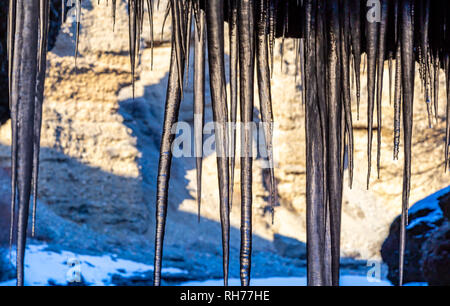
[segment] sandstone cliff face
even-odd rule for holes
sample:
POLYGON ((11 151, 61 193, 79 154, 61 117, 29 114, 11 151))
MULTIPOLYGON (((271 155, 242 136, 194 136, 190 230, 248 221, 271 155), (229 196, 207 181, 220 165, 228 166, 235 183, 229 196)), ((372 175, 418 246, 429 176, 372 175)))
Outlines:
MULTIPOLYGON (((76 69, 74 62, 74 26, 72 17, 64 24, 54 49, 49 54, 45 96, 39 188, 39 199, 51 213, 43 215, 38 221, 44 227, 51 225, 51 216, 57 215, 77 227, 92 231, 85 242, 53 232, 52 236, 40 238, 72 245, 79 243, 93 247, 103 237, 107 237, 104 248, 119 250, 133 249, 133 255, 152 261, 154 234, 154 210, 159 143, 162 123, 170 53, 170 21, 166 25, 164 35, 160 35, 166 1, 162 1, 155 18, 155 45, 152 71, 147 20, 144 25, 144 48, 141 52, 136 77, 136 95, 133 101, 128 50, 128 22, 125 2, 119 0, 115 30, 113 33, 111 12, 104 3, 97 5, 96 1, 83 1, 83 13, 79 52, 76 69)), ((279 41, 277 42, 273 81, 273 99, 275 116, 276 172, 280 205, 276 209, 274 226, 265 210, 268 191, 263 187, 262 160, 256 160, 254 164, 254 252, 274 252, 273 235, 278 234, 305 242, 305 156, 304 111, 301 99, 301 85, 298 77, 296 83, 292 40, 286 40, 282 70, 279 41)), ((401 210, 402 162, 402 147, 399 161, 392 161, 393 107, 389 103, 387 65, 383 94, 382 165, 380 180, 376 178, 376 141, 374 141, 371 187, 367 192, 365 184, 367 167, 366 78, 363 73, 360 121, 356 121, 356 97, 352 100, 355 132, 355 179, 352 190, 345 186, 342 227, 342 256, 358 258, 379 258, 379 249, 393 219, 401 210)), ((203 174, 202 222, 197 224, 195 165, 192 158, 174 159, 169 196, 169 207, 165 250, 168 260, 179 261, 181 256, 195 260, 221 256, 216 160, 212 154, 204 159, 203 174)), ((411 192, 411 203, 448 185, 448 176, 443 171, 444 105, 444 85, 442 76, 439 120, 433 129, 427 129, 426 105, 423 101, 418 80, 416 88, 412 187, 411 192)), ((238 261, 240 219, 239 166, 237 162, 231 238, 232 261, 238 261)), ((9 167, 10 127, 6 125, 0 129, 0 159, 2 167, 9 167)), ((190 76, 180 111, 180 120, 192 123, 192 74, 190 76)), ((210 98, 207 92, 206 120, 211 122, 210 98)), ((73 235, 86 235, 86 232, 75 230, 73 235)), ((217 265, 220 272, 220 260, 217 265)))

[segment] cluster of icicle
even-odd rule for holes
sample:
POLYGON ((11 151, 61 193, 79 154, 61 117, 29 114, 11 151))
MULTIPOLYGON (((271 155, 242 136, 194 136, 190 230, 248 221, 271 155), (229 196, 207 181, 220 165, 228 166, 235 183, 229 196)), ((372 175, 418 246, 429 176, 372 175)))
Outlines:
MULTIPOLYGON (((205 101, 205 53, 208 52, 211 97, 215 127, 222 236, 224 285, 228 284, 230 221, 234 176, 236 132, 228 122, 236 123, 239 104, 241 123, 253 122, 254 92, 254 72, 256 68, 261 119, 265 124, 264 132, 271 170, 269 187, 272 212, 276 196, 272 151, 272 103, 270 83, 275 37, 296 37, 296 59, 304 87, 303 98, 306 113, 307 217, 307 273, 309 285, 339 285, 340 234, 344 157, 348 156, 349 181, 352 185, 354 144, 352 126, 351 79, 355 79, 359 117, 361 53, 367 53, 368 97, 368 166, 367 187, 370 179, 374 105, 377 109, 377 169, 380 176, 380 150, 382 121, 381 104, 384 61, 389 60, 389 90, 394 89, 394 159, 398 158, 400 135, 402 131, 404 150, 404 170, 399 263, 401 285, 410 186, 415 62, 419 62, 430 126, 438 113, 439 70, 445 70, 447 91, 445 154, 445 165, 447 169, 450 134, 449 50, 450 46, 450 3, 445 0, 290 0, 169 0, 165 15, 172 18, 172 47, 157 182, 154 285, 160 285, 173 140, 172 126, 177 122, 191 45, 194 46, 194 113, 202 119, 194 128, 197 163, 198 211, 200 217, 203 116, 205 101), (226 89, 224 39, 229 39, 230 93, 226 89), (229 25, 229 38, 224 36, 224 21, 229 25)), ((30 196, 33 191, 35 213, 36 205, 40 134, 45 71, 49 8, 49 0, 9 0, 8 31, 9 86, 12 129, 12 183, 11 240, 17 238, 17 285, 24 284, 24 259, 30 196)), ((252 242, 252 186, 251 130, 244 130, 241 140, 241 230, 240 275, 242 285, 249 285, 252 242)), ((153 48, 153 11, 160 1, 146 0, 128 0, 130 56, 133 88, 136 62, 145 14, 147 8, 153 48)), ((75 0, 77 19, 77 47, 80 24, 81 0, 75 0)), ((115 20, 116 0, 111 0, 112 14, 115 20)))

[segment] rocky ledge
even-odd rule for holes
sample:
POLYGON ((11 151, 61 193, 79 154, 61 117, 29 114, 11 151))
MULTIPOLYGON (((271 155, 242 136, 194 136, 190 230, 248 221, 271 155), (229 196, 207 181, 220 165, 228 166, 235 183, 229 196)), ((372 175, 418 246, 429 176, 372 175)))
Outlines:
MULTIPOLYGON (((430 285, 450 285, 450 225, 449 221, 450 205, 450 187, 448 187, 414 204, 409 211, 408 219, 409 221, 406 232, 406 242, 404 276, 404 283, 413 282, 426 282, 430 285)), ((389 269, 387 277, 393 284, 398 284, 398 255, 400 216, 398 216, 391 225, 389 234, 382 246, 381 253, 383 261, 388 265, 389 269)))

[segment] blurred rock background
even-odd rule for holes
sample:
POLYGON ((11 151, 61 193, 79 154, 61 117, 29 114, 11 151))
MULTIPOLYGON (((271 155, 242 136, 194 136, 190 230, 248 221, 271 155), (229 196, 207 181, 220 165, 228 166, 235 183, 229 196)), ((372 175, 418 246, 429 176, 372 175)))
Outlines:
MULTIPOLYGON (((159 9, 155 14, 155 45, 152 61, 148 20, 144 21, 143 41, 136 78, 136 97, 132 99, 130 64, 128 49, 128 23, 126 1, 118 1, 115 27, 113 32, 111 8, 104 2, 91 1, 83 1, 81 32, 77 68, 74 62, 75 20, 70 12, 48 57, 42 134, 36 240, 82 252, 111 252, 127 258, 152 264, 155 220, 156 176, 170 55, 170 17, 163 33, 161 32, 167 0, 161 1, 159 9)), ((266 209, 268 192, 264 186, 263 160, 256 160, 254 164, 253 200, 254 248, 252 266, 252 276, 305 275, 306 233, 305 206, 305 159, 304 110, 301 98, 302 84, 296 73, 293 39, 285 39, 284 56, 281 64, 281 40, 277 41, 272 85, 273 105, 275 117, 275 173, 278 183, 279 204, 276 208, 274 225, 266 209)), ((367 114, 366 75, 362 72, 360 120, 356 120, 356 96, 352 96, 355 145, 355 170, 353 188, 349 190, 346 170, 342 222, 342 251, 344 272, 366 275, 366 259, 380 260, 381 245, 388 234, 390 225, 401 209, 403 147, 401 142, 399 161, 393 161, 393 106, 389 101, 389 82, 386 62, 383 93, 382 164, 380 179, 376 178, 376 140, 373 145, 371 189, 366 190, 367 157, 367 114)), ((204 159, 203 168, 202 220, 197 224, 195 165, 193 158, 175 158, 172 167, 164 257, 164 265, 186 269, 196 278, 221 277, 221 248, 216 159, 212 154, 204 159)), ((447 186, 450 178, 444 172, 445 83, 442 73, 440 89, 439 118, 430 130, 420 82, 417 76, 415 91, 411 204, 447 186)), ((239 273, 240 206, 239 161, 236 168, 232 217, 230 274, 237 277, 239 273)), ((9 121, 0 128, 0 164, 2 168, 0 209, 7 212, 9 203, 10 125, 9 121)), ((179 120, 193 124, 193 79, 192 66, 181 107, 179 120)), ((210 97, 207 91, 206 101, 207 121, 212 121, 210 97)), ((9 218, 1 218, 1 231, 9 226, 9 218)), ((255 107, 260 105, 256 95, 255 107)))

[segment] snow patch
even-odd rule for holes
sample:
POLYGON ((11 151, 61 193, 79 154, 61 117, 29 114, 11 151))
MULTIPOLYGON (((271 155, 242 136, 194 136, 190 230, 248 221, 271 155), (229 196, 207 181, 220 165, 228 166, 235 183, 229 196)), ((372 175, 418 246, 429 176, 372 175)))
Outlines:
POLYGON ((409 214, 411 215, 416 213, 422 210, 429 210, 430 212, 424 216, 413 219, 407 226, 407 229, 410 230, 420 224, 425 223, 429 225, 433 225, 436 222, 443 218, 443 214, 441 208, 439 207, 439 203, 438 198, 450 192, 450 186, 440 190, 433 194, 417 202, 409 210, 409 214))
MULTIPOLYGON (((25 285, 43 286, 48 285, 66 285, 71 282, 76 281, 81 279, 86 285, 97 286, 107 286, 112 285, 111 278, 115 274, 125 277, 129 277, 154 270, 154 266, 119 258, 113 254, 109 254, 100 256, 86 255, 82 255, 67 251, 56 252, 49 249, 47 245, 28 245, 25 258, 25 285)), ((187 271, 176 268, 162 268, 162 274, 187 274, 187 271)), ((0 283, 0 286, 4 286, 15 285, 16 279, 0 283)), ((13 263, 15 266, 15 251, 12 252, 13 263)))

